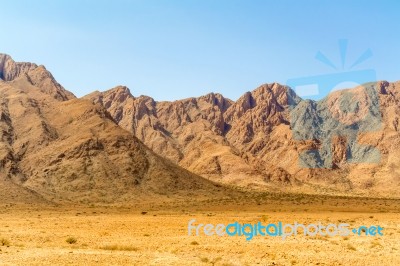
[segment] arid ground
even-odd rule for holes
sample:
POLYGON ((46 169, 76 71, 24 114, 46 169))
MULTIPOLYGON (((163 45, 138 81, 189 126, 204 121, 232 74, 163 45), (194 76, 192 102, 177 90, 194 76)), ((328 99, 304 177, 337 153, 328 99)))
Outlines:
POLYGON ((0 265, 7 265, 250 265, 400 265, 400 200, 375 199, 295 195, 289 196, 270 194, 252 194, 231 199, 217 201, 192 201, 165 203, 155 201, 129 206, 101 206, 89 205, 85 206, 13 205, 2 205, 0 211, 0 265), (379 237, 366 236, 330 237, 293 236, 283 240, 278 237, 255 236, 251 241, 246 241, 243 236, 188 236, 188 222, 192 219, 196 219, 197 223, 229 223, 237 221, 241 223, 273 222, 302 223, 335 223, 346 222, 352 226, 367 225, 381 225, 384 229, 384 235, 379 237))

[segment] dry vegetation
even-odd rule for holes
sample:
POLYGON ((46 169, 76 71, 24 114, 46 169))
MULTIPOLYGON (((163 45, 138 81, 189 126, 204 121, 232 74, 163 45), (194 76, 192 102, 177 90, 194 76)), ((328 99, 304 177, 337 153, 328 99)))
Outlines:
POLYGON ((164 203, 155 201, 129 206, 50 206, 3 205, 0 210, 0 260, 2 265, 204 265, 379 265, 399 265, 400 235, 400 202, 395 200, 352 198, 332 198, 320 196, 295 195, 289 196, 267 194, 250 194, 233 199, 225 199, 217 202, 207 201, 189 201, 170 203, 164 203), (243 237, 187 236, 187 224, 190 219, 195 219, 200 223, 259 222, 292 222, 310 223, 314 222, 333 223, 346 222, 352 225, 381 225, 384 229, 384 236, 378 237, 361 236, 335 237, 290 237, 284 241, 279 238, 255 236, 252 241, 246 241, 243 237))

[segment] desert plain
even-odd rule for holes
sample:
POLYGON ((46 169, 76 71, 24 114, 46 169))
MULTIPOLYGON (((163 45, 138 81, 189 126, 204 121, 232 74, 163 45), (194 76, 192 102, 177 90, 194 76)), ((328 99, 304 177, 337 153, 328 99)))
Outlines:
POLYGON ((251 265, 400 265, 400 201, 393 199, 351 198, 347 197, 316 196, 302 194, 290 195, 267 193, 242 193, 234 197, 217 200, 208 200, 162 201, 152 200, 130 205, 70 205, 37 203, 29 205, 23 204, 2 204, 0 211, 0 265, 6 265, 251 265), (384 228, 383 236, 350 235, 346 237, 340 236, 291 236, 284 240, 279 237, 257 236, 247 242, 244 236, 222 236, 188 235, 188 220, 196 219, 196 223, 229 223, 237 221, 241 223, 273 222, 302 223, 348 223, 352 226, 369 225, 379 225, 384 228))

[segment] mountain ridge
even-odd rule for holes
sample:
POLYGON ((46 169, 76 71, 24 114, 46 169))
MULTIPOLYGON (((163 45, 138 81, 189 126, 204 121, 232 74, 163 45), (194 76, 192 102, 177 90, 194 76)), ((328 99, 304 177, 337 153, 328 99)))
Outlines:
POLYGON ((356 88, 334 92, 320 101, 302 100, 289 87, 274 83, 265 84, 243 94, 238 100, 233 101, 217 93, 173 101, 156 101, 148 96, 134 96, 126 86, 118 86, 104 92, 96 91, 79 99, 59 84, 46 68, 35 64, 14 62, 11 57, 0 53, 0 113, 1 140, 0 145, 0 176, 20 186, 38 193, 48 200, 94 201, 111 202, 122 200, 132 201, 141 196, 163 195, 167 198, 172 195, 196 195, 204 198, 227 194, 226 184, 253 190, 295 193, 339 194, 369 196, 395 196, 400 182, 400 165, 397 148, 400 144, 399 123, 400 115, 400 82, 391 83, 384 81, 370 83, 356 88))
POLYGON ((159 156, 149 149, 133 135, 116 124, 113 118, 104 107, 76 97, 63 88, 45 68, 31 64, 29 68, 15 62, 20 69, 15 71, 15 75, 8 74, 16 67, 11 67, 13 60, 9 58, 3 68, 3 73, 12 78, 0 82, 0 180, 4 180, 3 184, 11 189, 8 193, 26 195, 27 201, 35 197, 37 201, 61 203, 65 202, 110 204, 118 202, 128 204, 149 199, 167 200, 190 197, 209 198, 229 196, 228 190, 182 168, 159 156))
MULTIPOLYGON (((312 165, 319 165, 300 157, 309 167, 299 167, 300 150, 315 149, 321 146, 313 138, 296 140, 292 126, 296 126, 291 117, 298 115, 304 119, 305 114, 295 108, 303 105, 319 119, 326 121, 339 132, 337 118, 326 112, 321 116, 319 109, 334 108, 330 106, 347 90, 333 93, 319 101, 302 100, 288 87, 275 83, 261 85, 250 92, 246 92, 236 102, 219 96, 227 102, 226 108, 222 108, 216 104, 205 103, 204 99, 214 94, 173 101, 157 101, 147 96, 134 97, 130 92, 119 102, 110 97, 115 91, 111 89, 99 94, 107 103, 107 109, 120 126, 130 131, 157 153, 172 160, 187 169, 218 182, 271 189, 280 189, 289 187, 289 191, 308 190, 312 187, 323 185, 320 191, 332 190, 337 191, 356 191, 362 194, 391 194, 395 192, 387 192, 384 183, 374 191, 366 190, 362 188, 379 182, 370 178, 355 179, 347 161, 346 144, 335 136, 322 136, 322 138, 335 138, 327 143, 333 154, 326 156, 325 161, 332 160, 333 165, 326 168, 322 162, 316 170, 312 165), (333 101, 325 100, 332 96, 333 101)), ((369 91, 376 91, 380 103, 379 108, 389 105, 386 95, 395 95, 387 88, 395 84, 397 89, 398 84, 381 81, 365 85, 374 87, 369 91)), ((98 103, 98 99, 92 94, 82 97, 98 103)), ((398 187, 397 177, 389 182, 398 187)), ((357 165, 355 169, 364 169, 365 165, 357 165)), ((394 96, 392 104, 396 102, 398 96, 394 96)), ((384 116, 383 125, 389 117, 384 116)), ((387 110, 382 109, 382 117, 387 110)), ((365 176, 372 175, 366 171, 365 176)), ((338 116, 336 111, 331 114, 338 116)), ((305 128, 301 134, 305 135, 305 128)), ((355 130, 352 134, 359 133, 355 130)), ((368 107, 365 112, 369 112, 368 107)))

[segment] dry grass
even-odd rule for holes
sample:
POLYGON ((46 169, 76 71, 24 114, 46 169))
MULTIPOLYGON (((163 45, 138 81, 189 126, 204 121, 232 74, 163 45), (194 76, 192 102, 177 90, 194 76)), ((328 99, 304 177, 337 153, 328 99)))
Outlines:
POLYGON ((67 243, 69 244, 73 244, 77 243, 77 239, 74 237, 68 237, 66 240, 67 243))
POLYGON ((347 249, 354 251, 358 250, 356 248, 356 246, 355 248, 352 244, 348 244, 347 247, 347 249))
POLYGON ((3 246, 10 246, 10 241, 8 239, 2 238, 0 240, 0 245, 3 246))
MULTIPOLYGON (((331 265, 400 265, 400 259, 397 255, 400 249, 399 232, 400 217, 398 212, 389 210, 399 210, 395 202, 380 205, 382 201, 374 200, 367 205, 369 210, 360 209, 364 201, 345 199, 342 206, 341 201, 325 199, 324 206, 320 206, 321 199, 317 199, 318 204, 309 203, 307 207, 308 213, 303 213, 304 208, 297 209, 290 201, 277 198, 261 205, 245 198, 237 203, 227 200, 222 200, 217 204, 210 201, 157 205, 153 204, 141 205, 130 208, 95 207, 91 206, 84 207, 28 208, 8 208, 1 216, 2 224, 9 227, 0 228, 1 239, 7 240, 0 243, 1 263, 5 265, 129 265, 217 265, 316 265, 317 263, 331 265), (380 225, 384 227, 384 236, 378 237, 352 235, 345 237, 314 237, 299 235, 286 238, 256 236, 249 242, 242 236, 233 237, 223 236, 188 236, 187 226, 190 219, 196 219, 197 223, 225 224, 237 221, 241 223, 255 223, 259 221, 291 223, 295 221, 306 224, 315 222, 332 223, 354 221, 354 225, 380 225), (147 210, 151 215, 141 215, 142 210, 147 210), (378 212, 379 208, 387 208, 384 213, 378 212), (12 243, 9 247, 2 248, 1 243, 8 245, 12 243), (70 238, 77 241, 65 241, 70 238), (373 222, 369 217, 374 216, 373 222)), ((258 202, 263 202, 264 198, 258 198, 258 202)))
POLYGON ((139 249, 139 248, 132 246, 127 246, 115 244, 111 244, 113 245, 106 245, 99 248, 105 250, 120 251, 138 251, 139 249))

